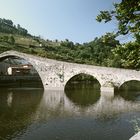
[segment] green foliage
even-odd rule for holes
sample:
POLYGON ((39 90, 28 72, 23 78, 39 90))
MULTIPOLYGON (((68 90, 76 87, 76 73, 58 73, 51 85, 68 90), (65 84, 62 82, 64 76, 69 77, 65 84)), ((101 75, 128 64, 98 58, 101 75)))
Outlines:
POLYGON ((140 34, 135 34, 135 36, 136 42, 140 44, 140 34))
POLYGON ((18 24, 17 26, 18 32, 18 34, 25 36, 27 35, 28 31, 27 30, 23 28, 18 24))
POLYGON ((106 60, 111 59, 112 55, 112 54, 111 50, 116 47, 116 46, 120 44, 119 41, 115 39, 116 36, 112 33, 106 33, 105 35, 100 37, 101 38, 95 38, 95 40, 89 43, 89 45, 91 49, 92 55, 92 59, 94 59, 95 63, 99 64, 100 65, 109 66, 109 64, 105 62, 106 60))
POLYGON ((109 11, 100 11, 100 15, 97 16, 96 19, 98 22, 101 22, 103 19, 105 23, 109 21, 111 21, 112 17, 109 11))
POLYGON ((15 44, 15 40, 13 36, 10 36, 8 40, 9 43, 14 44, 15 44))
POLYGON ((13 24, 12 20, 6 19, 0 19, 0 22, 2 22, 8 25, 13 26, 13 24))
POLYGON ((21 35, 26 36, 28 35, 29 37, 28 31, 27 30, 23 28, 18 24, 17 27, 13 24, 12 20, 6 19, 1 19, 0 17, 0 32, 3 33, 17 34, 21 35))
POLYGON ((119 60, 120 64, 120 67, 129 68, 140 68, 140 44, 136 42, 128 42, 130 43, 126 43, 125 45, 116 46, 118 47, 113 50, 114 58, 115 62, 118 58, 120 61, 119 60))
POLYGON ((74 43, 73 42, 68 40, 67 38, 66 41, 62 41, 60 45, 65 47, 72 48, 74 47, 74 43))
MULTIPOLYGON (((111 11, 100 11, 100 13, 97 17, 96 19, 99 23, 100 22, 104 21, 105 23, 110 21, 113 19, 117 20, 118 22, 118 31, 116 34, 116 35, 120 35, 120 34, 124 35, 129 33, 133 33, 134 37, 135 37, 136 41, 127 43, 122 45, 117 44, 117 42, 112 42, 112 38, 108 38, 108 36, 104 36, 104 38, 101 38, 106 42, 111 41, 110 43, 112 44, 111 46, 116 43, 117 47, 111 49, 112 55, 110 53, 110 58, 108 58, 104 61, 103 62, 108 64, 102 64, 105 65, 116 67, 131 68, 140 68, 140 1, 138 0, 122 0, 121 2, 117 4, 116 2, 114 5, 114 9, 111 11)), ((97 53, 100 61, 101 61, 103 56, 104 58, 107 50, 109 51, 108 48, 104 48, 104 51, 102 55, 101 51, 102 52, 101 50, 97 53)))
POLYGON ((4 42, 8 42, 9 37, 7 36, 3 36, 3 38, 2 38, 4 42))
POLYGON ((5 35, 0 37, 0 42, 6 42, 12 44, 12 45, 15 44, 15 40, 13 36, 12 35, 8 36, 7 34, 7 36, 5 35))
MULTIPOLYGON (((120 42, 115 39, 116 36, 112 33, 107 33, 106 35, 99 37, 101 38, 96 38, 92 41, 88 43, 81 44, 77 43, 75 44, 71 41, 67 40, 59 42, 59 41, 55 42, 51 41, 45 41, 36 37, 33 37, 29 39, 26 37, 23 38, 23 36, 17 36, 5 34, 0 36, 0 40, 3 45, 4 42, 8 43, 8 45, 6 44, 8 50, 10 49, 19 51, 31 54, 36 55, 43 57, 47 57, 53 59, 54 59, 71 62, 86 64, 92 64, 97 65, 110 66, 110 64, 109 59, 110 59, 112 55, 111 50, 116 47, 119 43, 120 42), (35 42, 43 44, 41 47, 36 45, 32 44, 32 42, 35 42), (26 40, 26 43, 23 44, 23 40, 25 42, 26 40), (8 46, 11 45, 10 47, 8 46)), ((1 47, 0 49, 1 51, 1 47)))
POLYGON ((97 16, 96 20, 99 22, 103 21, 107 22, 110 21, 115 18, 118 22, 118 33, 121 34, 125 35, 126 34, 130 32, 131 33, 138 33, 139 35, 140 31, 140 1, 138 0, 121 0, 123 1, 118 4, 114 4, 114 10, 110 11, 101 11, 99 15, 97 16))

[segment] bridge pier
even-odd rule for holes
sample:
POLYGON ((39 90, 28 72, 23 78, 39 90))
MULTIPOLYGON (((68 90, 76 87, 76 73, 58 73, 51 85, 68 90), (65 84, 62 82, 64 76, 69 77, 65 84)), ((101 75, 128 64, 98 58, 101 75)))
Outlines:
POLYGON ((46 90, 55 91, 64 91, 64 87, 46 87, 44 88, 45 92, 46 90))
POLYGON ((114 87, 110 86, 106 87, 108 86, 101 86, 100 90, 101 94, 101 96, 107 96, 114 97, 114 87))
POLYGON ((49 90, 54 91, 58 90, 59 91, 64 91, 64 86, 63 85, 59 86, 50 86, 44 85, 44 90, 49 90))

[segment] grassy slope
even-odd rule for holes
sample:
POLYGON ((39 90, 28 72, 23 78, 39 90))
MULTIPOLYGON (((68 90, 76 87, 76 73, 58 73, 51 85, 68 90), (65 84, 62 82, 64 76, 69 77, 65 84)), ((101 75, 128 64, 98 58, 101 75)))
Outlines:
MULTIPOLYGON (((5 52, 3 51, 14 50, 27 53, 40 56, 45 57, 57 59, 57 55, 55 51, 56 47, 59 47, 60 46, 60 42, 48 41, 50 40, 46 41, 42 39, 39 39, 37 40, 32 37, 27 37, 19 35, 13 35, 12 33, 12 37, 13 36, 15 40, 15 44, 13 44, 13 45, 9 43, 4 41, 0 41, 0 53, 5 52), (39 45, 42 44, 42 46, 39 45)), ((0 37, 5 36, 10 36, 11 34, 4 33, 0 33, 0 37)))

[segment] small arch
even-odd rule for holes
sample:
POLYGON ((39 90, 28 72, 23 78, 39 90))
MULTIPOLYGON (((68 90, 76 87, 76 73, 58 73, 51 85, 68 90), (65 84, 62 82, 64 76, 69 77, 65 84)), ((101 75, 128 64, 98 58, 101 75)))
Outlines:
MULTIPOLYGON (((98 82, 101 87, 101 83, 99 79, 96 75, 93 75, 89 73, 84 72, 80 72, 78 73, 77 73, 73 75, 65 81, 65 85, 64 89, 65 89, 68 83, 75 79, 75 77, 81 76, 82 74, 82 76, 86 76, 91 78, 91 80, 96 81, 98 82)), ((79 78, 80 78, 81 77, 79 77, 79 78)))
POLYGON ((139 98, 140 96, 140 80, 128 80, 124 82, 123 81, 123 85, 122 83, 121 85, 117 91, 116 94, 117 95, 121 96, 127 100, 134 100, 132 101, 136 100, 140 100, 139 98))
POLYGON ((14 58, 18 56, 10 55, 5 55, 7 56, 0 57, 0 62, 10 57, 10 58, 14 58))
POLYGON ((98 80, 93 76, 88 74, 82 73, 80 73, 75 75, 69 79, 65 86, 65 93, 66 95, 74 104, 86 107, 87 106, 91 105, 98 101, 100 97, 100 84, 98 80))
POLYGON ((123 90, 121 89, 126 88, 126 90, 140 90, 140 80, 129 80, 125 81, 120 85, 119 90, 123 90), (138 87, 138 85, 139 85, 139 86, 138 87))
MULTIPOLYGON (((36 87, 43 88, 43 84, 40 76, 38 72, 34 66, 30 61, 29 63, 29 59, 22 56, 23 55, 19 56, 21 55, 17 56, 19 55, 15 55, 8 53, 7 53, 4 55, 0 54, 0 62, 2 63, 4 61, 9 59, 10 57, 11 61, 13 59, 17 59, 17 61, 19 61, 21 61, 21 64, 22 66, 23 61, 27 63, 27 64, 31 66, 31 68, 32 72, 29 74, 35 77, 31 77, 32 78, 34 78, 34 80, 31 80, 34 82, 36 81, 33 81, 36 80, 38 84, 39 85, 34 86, 36 87)), ((5 71, 7 67, 11 67, 12 65, 17 66, 20 64, 20 63, 20 62, 19 63, 19 64, 15 64, 17 63, 10 65, 10 64, 5 67, 5 71)), ((0 72, 0 75, 3 76, 8 75, 8 74, 7 70, 6 73, 2 74, 2 72, 0 72)), ((22 80, 19 80, 19 84, 20 82, 19 86, 23 85, 20 83, 23 83, 22 80)), ((17 75, 20 76, 18 74, 14 74, 17 76, 17 75)), ((29 76, 28 80, 30 78, 30 77, 29 76)), ((23 76, 25 76, 24 73, 23 76)), ((25 78, 24 80, 26 80, 25 78)))

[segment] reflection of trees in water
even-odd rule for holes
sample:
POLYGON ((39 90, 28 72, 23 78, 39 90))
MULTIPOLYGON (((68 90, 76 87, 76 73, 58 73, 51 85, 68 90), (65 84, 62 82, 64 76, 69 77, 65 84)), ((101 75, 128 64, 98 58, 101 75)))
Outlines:
POLYGON ((119 90, 126 90, 131 91, 129 90, 134 91, 140 91, 140 81, 134 80, 130 80, 132 81, 128 81, 123 84, 120 88, 119 90))
POLYGON ((78 83, 76 84, 70 84, 71 88, 66 89, 68 88, 66 88, 65 92, 67 97, 74 103, 77 105, 81 106, 86 107, 93 104, 97 102, 100 96, 99 84, 97 82, 96 84, 94 83, 87 84, 83 83, 78 83))
POLYGON ((15 136, 29 125, 30 125, 33 120, 37 107, 40 102, 42 95, 42 91, 32 90, 16 90, 12 91, 2 90, 0 92, 0 131, 0 137, 2 137, 5 139, 10 139, 15 136))
POLYGON ((76 75, 70 79, 67 83, 65 87, 65 91, 66 95, 71 101, 77 105, 81 106, 86 107, 95 103, 99 99, 100 95, 100 85, 98 81, 93 76, 86 74, 81 73, 81 74, 76 75))
POLYGON ((136 101, 137 99, 137 101, 140 100, 140 81, 132 80, 131 81, 125 82, 115 93, 116 95, 120 95, 122 97, 126 100, 136 101))

